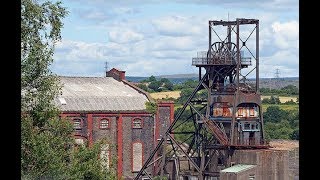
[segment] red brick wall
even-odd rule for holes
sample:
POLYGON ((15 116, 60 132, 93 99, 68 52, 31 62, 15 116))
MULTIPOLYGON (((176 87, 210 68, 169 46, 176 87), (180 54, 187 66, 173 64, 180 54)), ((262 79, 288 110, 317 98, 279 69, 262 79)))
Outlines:
MULTIPOLYGON (((156 116, 146 113, 129 113, 129 114, 97 113, 82 114, 78 113, 69 114, 67 113, 61 114, 61 117, 68 117, 69 119, 78 118, 82 118, 82 129, 76 131, 75 135, 84 137, 89 140, 92 140, 92 143, 105 138, 106 140, 110 142, 110 157, 118 157, 118 164, 114 165, 118 170, 118 174, 122 175, 125 179, 131 179, 135 177, 135 173, 132 172, 132 144, 135 142, 141 142, 143 147, 143 161, 146 161, 154 149, 156 141, 155 134, 159 139, 159 135, 166 131, 166 128, 168 128, 173 120, 173 113, 174 111, 172 103, 165 102, 159 104, 158 110, 156 116), (140 118, 143 123, 142 129, 132 129, 132 120, 135 118, 140 118), (100 119, 109 119, 109 129, 100 129, 100 119), (88 126, 88 119, 91 120, 92 124, 88 126), (167 126, 163 128, 164 121, 167 126), (122 126, 120 130, 118 125, 122 126), (91 128, 93 132, 90 132, 91 128)), ((151 173, 153 169, 151 167, 146 171, 151 173)))
MULTIPOLYGON (((150 155, 153 150, 154 146, 153 144, 154 140, 154 117, 152 116, 145 116, 141 117, 137 116, 124 116, 123 119, 123 176, 126 178, 134 178, 134 173, 132 173, 132 144, 135 142, 141 142, 143 147, 143 160, 146 161, 146 160, 150 155), (133 129, 132 126, 132 120, 137 117, 138 117, 142 119, 143 123, 143 125, 141 129, 133 129)), ((149 168, 148 171, 151 172, 151 168, 149 168)))

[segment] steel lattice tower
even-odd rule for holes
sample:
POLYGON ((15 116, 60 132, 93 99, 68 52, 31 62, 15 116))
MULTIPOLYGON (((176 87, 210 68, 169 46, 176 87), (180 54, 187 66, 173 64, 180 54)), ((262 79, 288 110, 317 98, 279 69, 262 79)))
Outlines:
POLYGON ((166 132, 162 136, 151 155, 145 162, 135 179, 142 179, 142 177, 152 179, 158 176, 165 176, 171 179, 179 179, 182 177, 186 179, 191 176, 196 177, 201 180, 208 179, 218 179, 220 170, 233 165, 231 161, 231 156, 236 149, 268 148, 264 140, 263 121, 261 103, 261 99, 259 91, 259 20, 255 19, 248 19, 238 18, 234 21, 209 21, 209 44, 208 51, 198 52, 196 57, 192 59, 192 65, 199 69, 199 83, 185 103, 166 132), (249 27, 251 31, 243 31, 247 36, 242 39, 240 32, 240 27, 249 27), (226 32, 225 38, 221 38, 217 32, 216 28, 220 28, 221 32, 226 32), (198 93, 207 93, 207 99, 199 99, 198 93), (256 32, 253 42, 248 41, 254 32, 256 32), (147 168, 152 168, 152 174, 145 173, 147 168), (250 78, 255 79, 255 84, 250 83, 250 78), (246 51, 250 56, 246 57, 243 55, 246 51), (200 72, 204 69, 205 71, 204 75, 200 72))

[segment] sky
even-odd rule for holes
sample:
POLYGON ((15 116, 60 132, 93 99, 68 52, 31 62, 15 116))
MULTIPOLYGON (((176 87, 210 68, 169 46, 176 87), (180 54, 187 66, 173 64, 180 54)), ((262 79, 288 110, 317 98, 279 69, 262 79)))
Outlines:
MULTIPOLYGON (((208 20, 234 20, 238 18, 259 19, 260 38, 259 42, 260 52, 260 77, 275 77, 276 68, 280 70, 280 77, 299 77, 299 0, 262 0, 258 1, 250 0, 120 0, 62 0, 62 4, 69 12, 68 16, 63 19, 62 40, 56 44, 53 63, 50 68, 55 74, 67 76, 96 76, 100 77, 105 75, 105 62, 108 62, 108 69, 115 68, 126 71, 126 76, 142 76, 198 73, 198 69, 191 65, 193 57, 197 57, 197 51, 208 51, 208 20)), ((243 40, 248 36, 255 26, 247 26, 240 29, 243 40)), ((251 35, 247 43, 248 47, 253 46, 255 41, 255 35, 251 35)), ((251 53, 245 52, 245 55, 249 57, 251 53)), ((220 30, 222 38, 224 31, 220 30)))

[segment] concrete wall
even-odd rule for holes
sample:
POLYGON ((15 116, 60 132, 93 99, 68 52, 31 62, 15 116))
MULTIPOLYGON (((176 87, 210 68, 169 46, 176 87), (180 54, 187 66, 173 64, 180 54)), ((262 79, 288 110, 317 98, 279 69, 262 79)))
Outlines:
POLYGON ((298 180, 299 178, 299 147, 289 151, 289 174, 290 180, 298 180))
POLYGON ((288 151, 282 150, 275 150, 263 149, 265 150, 259 149, 261 150, 235 150, 233 155, 231 159, 236 164, 248 164, 257 165, 256 168, 256 179, 263 180, 287 180, 289 179, 288 156, 288 151))

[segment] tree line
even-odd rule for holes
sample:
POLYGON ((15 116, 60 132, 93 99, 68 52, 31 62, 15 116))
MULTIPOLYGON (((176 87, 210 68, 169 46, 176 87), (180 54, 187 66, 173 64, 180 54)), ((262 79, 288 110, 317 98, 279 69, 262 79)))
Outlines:
MULTIPOLYGON (((158 80, 153 76, 150 76, 150 77, 146 79, 139 82, 138 87, 139 87, 148 92, 153 93, 151 92, 171 91, 182 90, 190 88, 194 89, 198 84, 198 81, 196 80, 189 79, 185 81, 182 83, 177 84, 173 84, 170 80, 166 78, 162 78, 158 80)), ((299 88, 293 85, 288 85, 280 89, 260 88, 260 93, 264 95, 283 96, 295 96, 299 95, 299 88)))
POLYGON ((61 2, 57 2, 30 0, 22 0, 21 3, 21 179, 116 179, 115 169, 111 166, 109 170, 101 164, 103 158, 99 158, 101 146, 104 142, 102 141, 95 144, 90 149, 85 145, 76 147, 73 136, 73 125, 69 120, 59 119, 60 112, 53 104, 53 99, 61 92, 61 85, 56 75, 51 72, 49 67, 53 60, 52 56, 54 51, 55 43, 61 40, 61 29, 63 26, 62 19, 67 16, 68 12, 61 2))

